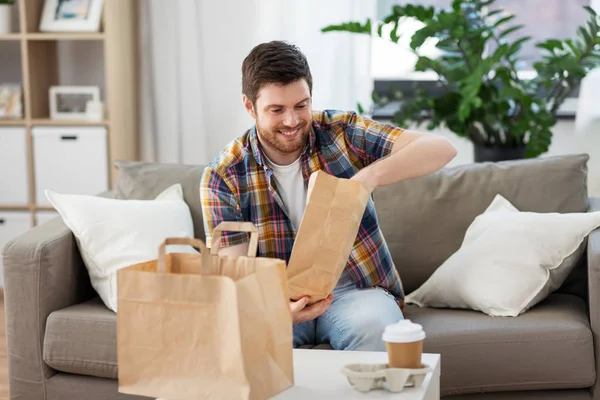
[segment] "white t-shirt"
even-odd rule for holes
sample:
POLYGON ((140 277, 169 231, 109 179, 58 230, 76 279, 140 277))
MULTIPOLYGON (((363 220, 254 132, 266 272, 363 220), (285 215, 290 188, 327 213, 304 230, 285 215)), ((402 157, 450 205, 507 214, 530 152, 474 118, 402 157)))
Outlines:
POLYGON ((273 171, 274 177, 279 194, 287 209, 290 218, 296 230, 298 230, 306 205, 307 190, 305 189, 304 180, 302 172, 302 167, 299 158, 290 165, 283 166, 275 164, 265 156, 265 160, 267 164, 273 171))

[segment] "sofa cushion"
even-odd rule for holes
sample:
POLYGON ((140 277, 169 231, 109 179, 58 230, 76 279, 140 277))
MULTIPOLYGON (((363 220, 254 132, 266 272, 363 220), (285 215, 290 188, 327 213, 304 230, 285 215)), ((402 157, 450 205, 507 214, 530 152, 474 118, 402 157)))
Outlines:
MULTIPOLYGON (((76 238, 78 247, 94 288, 109 309, 117 312, 117 271, 132 265, 157 258, 159 245, 168 237, 190 237, 194 235, 193 224, 189 207, 183 198, 183 192, 180 184, 175 184, 161 193, 154 200, 128 200, 104 198, 96 196, 75 194, 62 194, 46 189, 47 197, 76 238)), ((184 246, 174 251, 185 252, 197 252, 188 246, 184 246)))
POLYGON ((444 261, 459 249, 467 229, 474 219, 486 209, 497 194, 501 194, 521 211, 546 212, 585 212, 587 208, 587 167, 588 155, 566 155, 493 163, 479 163, 447 168, 425 177, 408 180, 376 189, 374 196, 376 208, 381 228, 403 282, 405 293, 409 293, 420 287, 444 261))
POLYGON ((117 379, 116 318, 116 314, 105 307, 100 298, 95 298, 87 302, 75 305, 53 312, 48 316, 44 340, 43 358, 46 364, 57 370, 70 373, 117 379))
POLYGON ((205 241, 205 238, 199 188, 200 182, 205 166, 201 165, 187 165, 144 162, 119 161, 114 162, 118 172, 114 190, 116 198, 123 199, 133 199, 148 200, 153 199, 168 187, 178 183, 182 184, 184 199, 190 208, 194 227, 194 233, 195 237, 205 241))
POLYGON ((587 319, 586 306, 583 300, 575 296, 563 294, 553 294, 547 299, 519 317, 490 317, 477 311, 445 309, 422 308, 412 305, 406 306, 405 317, 422 325, 427 335, 424 345, 424 352, 441 354, 442 363, 441 386, 443 395, 449 395, 482 392, 580 388, 590 387, 595 381, 595 366, 592 333, 587 319))
POLYGON ((600 212, 568 213, 543 213, 521 212, 502 196, 498 194, 488 209, 476 218, 467 231, 461 248, 444 262, 421 287, 407 295, 406 302, 421 306, 459 308, 479 310, 491 316, 516 316, 523 313, 555 291, 563 284, 584 253, 587 235, 600 226, 600 212))

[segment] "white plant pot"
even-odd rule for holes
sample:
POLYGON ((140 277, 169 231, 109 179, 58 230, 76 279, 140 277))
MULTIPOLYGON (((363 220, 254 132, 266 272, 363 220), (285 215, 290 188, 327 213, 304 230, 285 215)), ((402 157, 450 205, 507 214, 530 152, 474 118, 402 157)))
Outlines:
POLYGON ((7 34, 12 33, 12 5, 0 4, 0 34, 7 34))

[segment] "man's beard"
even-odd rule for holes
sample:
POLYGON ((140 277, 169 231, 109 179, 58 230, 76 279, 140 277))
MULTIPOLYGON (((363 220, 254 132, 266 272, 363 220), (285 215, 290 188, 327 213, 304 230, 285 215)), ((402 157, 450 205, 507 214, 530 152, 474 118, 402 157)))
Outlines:
POLYGON ((258 120, 256 123, 259 134, 259 139, 262 145, 270 148, 282 154, 291 154, 299 151, 305 147, 310 129, 310 124, 303 121, 299 123, 296 129, 300 129, 298 133, 294 138, 287 138, 281 133, 278 131, 290 131, 294 130, 284 126, 281 126, 273 130, 268 129, 262 126, 258 120))

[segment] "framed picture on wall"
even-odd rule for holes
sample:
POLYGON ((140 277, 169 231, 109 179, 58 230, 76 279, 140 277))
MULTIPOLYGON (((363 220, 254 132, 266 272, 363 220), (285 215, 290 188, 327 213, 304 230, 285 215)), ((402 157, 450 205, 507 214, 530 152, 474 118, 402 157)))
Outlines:
POLYGON ((39 29, 42 32, 99 32, 103 6, 103 0, 45 0, 44 6, 41 17, 39 29))
POLYGON ((50 115, 51 119, 85 120, 88 116, 88 103, 92 102, 94 104, 100 102, 100 91, 99 87, 91 86, 54 86, 50 88, 50 96, 49 100, 50 108, 50 115))

